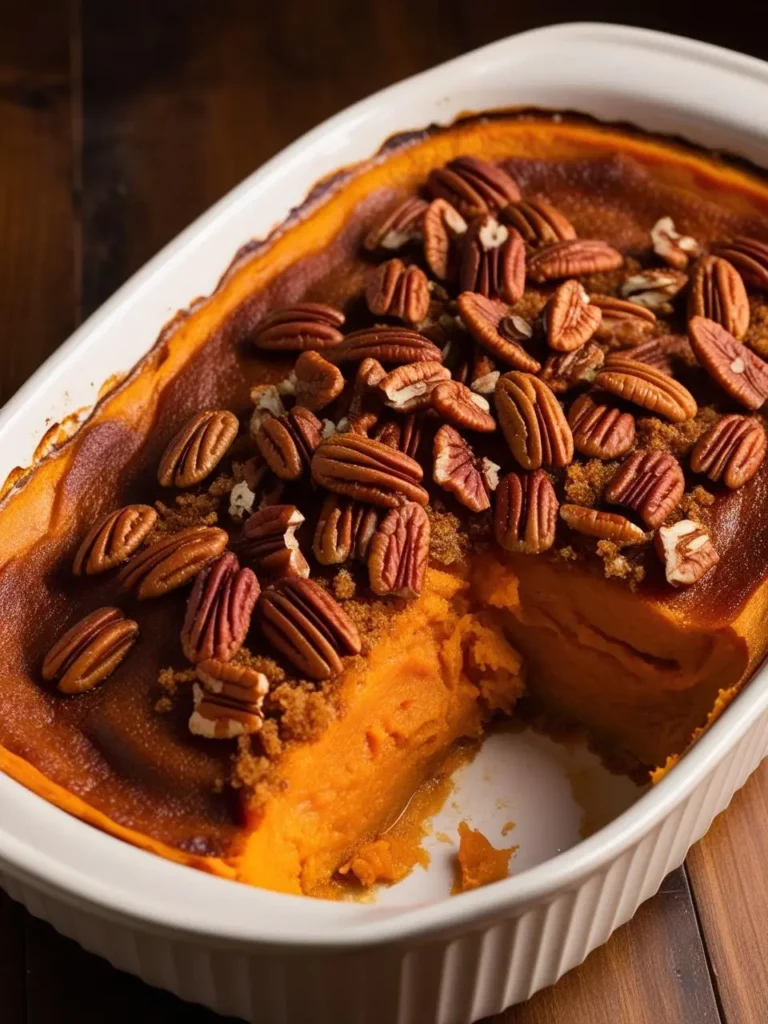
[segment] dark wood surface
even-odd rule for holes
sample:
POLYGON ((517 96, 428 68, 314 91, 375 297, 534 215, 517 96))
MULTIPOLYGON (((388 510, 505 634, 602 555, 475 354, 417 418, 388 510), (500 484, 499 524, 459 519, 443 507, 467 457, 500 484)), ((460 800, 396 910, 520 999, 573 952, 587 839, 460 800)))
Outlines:
MULTIPOLYGON (((259 164, 318 121, 390 82, 512 32, 560 20, 621 20, 689 35, 768 58, 768 16, 755 0, 734 0, 726 9, 649 0, 621 10, 612 2, 483 3, 478 0, 395 0, 367 5, 351 0, 287 0, 274 4, 246 0, 137 0, 0 0, 0 401, 5 401, 56 346, 154 252, 259 164)), ((754 1024, 768 1020, 768 891, 764 884, 763 851, 768 840, 768 767, 760 769, 690 856, 628 925, 553 988, 498 1018, 508 1024, 754 1024)), ((211 1024, 220 1018, 144 985, 77 947, 0 894, 0 1023, 5 1024, 125 1024, 129 1022, 211 1024)))

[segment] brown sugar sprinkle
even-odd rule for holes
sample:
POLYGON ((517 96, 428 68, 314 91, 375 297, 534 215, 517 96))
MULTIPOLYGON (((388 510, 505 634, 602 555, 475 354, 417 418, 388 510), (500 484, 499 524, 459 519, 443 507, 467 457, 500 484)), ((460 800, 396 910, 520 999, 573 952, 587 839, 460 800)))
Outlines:
POLYGON ((697 485, 692 491, 684 494, 676 510, 670 517, 667 525, 682 518, 687 518, 702 524, 706 524, 708 517, 706 510, 714 503, 715 497, 701 485, 697 485))
POLYGON ((196 678, 196 670, 187 668, 179 670, 170 667, 160 669, 157 679, 158 686, 166 693, 166 699, 175 697, 178 691, 179 686, 192 683, 196 678))
MULTIPOLYGON (((265 803, 271 792, 269 781, 272 770, 272 757, 268 755, 258 754, 253 751, 249 736, 238 737, 237 748, 230 784, 235 789, 246 789, 249 794, 249 804, 256 808, 265 803)), ((263 748, 265 731, 269 725, 273 730, 277 727, 272 722, 265 722, 256 739, 263 748)))
POLYGON ((744 340, 747 345, 763 359, 768 359, 768 303, 761 299, 753 299, 750 304, 750 325, 744 340))
POLYGON ((672 452, 676 457, 683 457, 689 454, 701 436, 720 418, 718 413, 711 407, 700 408, 695 418, 681 423, 664 422, 654 417, 640 418, 637 422, 637 446, 641 447, 672 452))
POLYGON ((268 713, 275 712, 279 717, 279 734, 282 741, 308 742, 315 739, 324 732, 333 717, 333 711, 325 694, 310 683, 302 681, 296 684, 283 683, 270 693, 266 702, 268 713))
POLYGON ((219 474, 213 481, 208 488, 208 494, 214 498, 228 497, 236 481, 234 476, 225 474, 219 474))
POLYGON ((352 575, 348 569, 340 569, 334 576, 332 581, 331 588, 333 594, 336 599, 340 601, 348 601, 355 597, 357 585, 352 575))
POLYGON ((564 485, 567 502, 588 507, 593 507, 600 502, 605 489, 616 469, 617 463, 594 459, 584 463, 573 463, 567 467, 564 485))
POLYGON ((606 578, 617 578, 628 581, 632 590, 645 578, 645 568, 636 561, 633 561, 633 557, 620 549, 615 543, 609 540, 599 540, 596 549, 598 556, 602 559, 606 578))
POLYGON ((456 515, 433 506, 428 506, 426 511, 430 522, 430 560, 444 566, 449 566, 461 561, 467 556, 469 544, 467 538, 456 515))
POLYGON ((219 504, 218 498, 205 494, 199 495, 181 494, 175 497, 176 508, 169 506, 160 501, 155 501, 155 508, 158 513, 158 519, 153 529, 147 537, 145 542, 147 546, 169 533, 174 533, 191 527, 215 525, 218 521, 217 509, 219 504))
POLYGON ((389 599, 385 602, 376 599, 356 598, 345 602, 344 610, 357 628, 362 641, 361 655, 366 656, 391 629, 393 620, 397 611, 406 606, 407 601, 398 599, 389 599))
POLYGON ((167 696, 159 698, 155 704, 154 709, 158 714, 164 714, 171 711, 173 707, 173 702, 171 698, 167 696))
MULTIPOLYGON (((273 659, 266 656, 253 654, 248 648, 242 647, 231 660, 235 663, 262 673, 266 676, 272 687, 276 686, 284 682, 287 677, 285 670, 273 659)), ((193 669, 193 678, 196 674, 193 669)))
POLYGON ((553 554, 558 558, 565 561, 577 561, 581 556, 572 545, 563 546, 563 547, 553 549, 553 554))
POLYGON ((266 719, 258 736, 260 743, 261 749, 265 756, 273 760, 277 758, 281 755, 283 748, 283 743, 280 737, 280 730, 278 722, 274 719, 266 719))

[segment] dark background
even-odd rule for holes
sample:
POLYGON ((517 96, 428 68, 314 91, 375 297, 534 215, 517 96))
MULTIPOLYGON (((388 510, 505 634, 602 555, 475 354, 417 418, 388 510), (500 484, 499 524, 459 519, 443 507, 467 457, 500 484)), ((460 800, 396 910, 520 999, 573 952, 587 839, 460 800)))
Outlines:
MULTIPOLYGON (((136 0, 0 0, 0 401, 6 400, 53 349, 151 255, 253 169, 317 122, 387 84, 508 34, 559 21, 619 21, 694 37, 768 59, 768 5, 755 0, 703 5, 645 0, 622 6, 613 2, 439 0, 323 0, 136 0)), ((768 838, 768 773, 760 770, 688 860, 625 928, 553 989, 503 1016, 506 1024, 715 1024, 758 1024, 768 1018, 768 934, 763 852, 768 838)), ((155 991, 80 950, 0 895, 0 1024, 214 1022, 214 1016, 155 991)))

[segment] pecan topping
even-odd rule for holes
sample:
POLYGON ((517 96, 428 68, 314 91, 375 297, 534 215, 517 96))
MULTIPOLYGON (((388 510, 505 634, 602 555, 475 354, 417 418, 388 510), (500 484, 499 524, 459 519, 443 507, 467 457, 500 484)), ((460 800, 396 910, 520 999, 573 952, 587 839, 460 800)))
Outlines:
POLYGON ((434 389, 439 383, 450 379, 450 371, 439 362, 429 361, 399 366, 381 379, 378 386, 385 398, 386 404, 391 408, 404 412, 410 412, 429 407, 434 389))
POLYGON ((433 197, 445 199, 466 218, 497 211, 521 198, 517 184, 503 169, 480 159, 469 156, 461 156, 451 161, 444 167, 431 171, 426 186, 433 197))
POLYGON ((591 295, 590 302, 601 310, 602 320, 595 334, 596 338, 626 347, 635 345, 647 337, 648 331, 657 321, 655 313, 651 310, 628 300, 604 295, 591 295))
POLYGON ((706 371, 727 394, 748 409, 758 410, 768 397, 768 364, 714 321, 700 317, 693 317, 689 322, 689 338, 695 357, 706 371))
POLYGON ((586 239, 574 239, 555 243, 537 250, 528 258, 528 275, 533 282, 540 283, 561 278, 578 277, 582 275, 615 270, 623 265, 623 256, 615 249, 603 241, 586 239))
POLYGON ((229 496, 229 516, 236 521, 242 521, 255 510, 280 502, 285 483, 273 474, 262 457, 258 454, 253 456, 239 467, 243 478, 233 486, 229 496))
POLYGON ((713 482, 722 481, 728 488, 737 489, 754 477, 765 458, 767 441, 764 428, 757 419, 740 415, 729 415, 722 418, 701 437, 692 451, 690 465, 693 472, 706 474, 713 482))
POLYGON ((768 243, 744 237, 738 237, 729 242, 718 244, 714 250, 715 254, 728 260, 740 273, 744 281, 756 288, 768 291, 768 243))
POLYGON ((688 307, 689 318, 699 316, 715 321, 738 340, 742 340, 748 330, 750 319, 750 311, 749 302, 743 280, 737 270, 725 259, 714 256, 704 256, 695 266, 692 276, 688 307))
POLYGON ((259 451, 271 470, 282 480, 297 480, 302 476, 304 469, 310 465, 312 454, 320 442, 322 435, 322 425, 312 412, 300 406, 295 406, 283 416, 267 418, 262 424, 255 438, 259 451))
POLYGON ((121 572, 119 578, 126 589, 136 588, 137 595, 141 600, 160 596, 191 581, 205 565, 221 554, 228 542, 228 535, 224 530, 213 527, 192 527, 163 537, 134 555, 121 572))
POLYGON ((382 396, 377 384, 386 376, 385 368, 374 358, 365 358, 359 363, 352 389, 348 414, 351 429, 355 429, 353 423, 361 417, 364 421, 363 428, 355 431, 365 434, 378 420, 382 405, 382 396))
POLYGON ((667 581, 674 586, 691 585, 700 579, 719 562, 719 555, 714 547, 706 530, 696 522, 684 519, 668 527, 660 527, 656 539, 656 549, 664 563, 667 581))
POLYGON ((284 416, 286 412, 279 389, 274 385, 259 385, 252 388, 250 392, 250 397, 254 407, 249 426, 250 437, 255 441, 261 426, 267 418, 284 416))
POLYGON ((379 441, 355 434, 335 435, 319 445, 312 460, 312 474, 315 482, 334 492, 379 506, 395 507, 409 501, 426 504, 429 496, 419 483, 423 475, 422 467, 415 460, 379 441))
POLYGON ((494 356, 513 367, 531 372, 537 372, 541 365, 522 347, 521 340, 532 337, 532 329, 521 317, 510 315, 508 308, 505 304, 471 292, 464 292, 458 298, 458 308, 461 319, 476 342, 487 350, 494 356))
MULTIPOLYGON (((687 336, 669 334, 649 339, 634 347, 631 352, 631 359, 636 362, 642 362, 673 377, 677 363, 685 364, 691 364, 695 361, 687 336)), ((609 355, 607 362, 608 365, 614 357, 609 355)), ((615 358, 624 358, 620 356, 615 358)))
POLYGON ((501 212, 502 220, 517 230, 527 245, 537 246, 575 239, 576 235, 575 229, 563 214, 552 205, 542 200, 522 200, 506 206, 501 212))
POLYGON ((546 361, 540 375, 541 379, 557 394, 564 393, 581 384, 593 382, 605 359, 603 350, 593 342, 588 343, 571 353, 552 354, 546 361))
POLYGON ((238 433, 238 419, 229 411, 204 411, 193 417, 172 439, 161 458, 157 474, 159 483, 163 486, 189 487, 202 481, 212 472, 231 445, 238 433))
POLYGON ((474 392, 459 382, 450 380, 437 385, 432 394, 432 406, 435 411, 451 423, 470 430, 481 432, 493 432, 496 428, 496 423, 489 411, 489 403, 483 396, 474 392))
POLYGON ((251 515, 244 525, 245 551, 257 570, 273 577, 292 576, 308 577, 309 565, 301 552, 295 533, 304 521, 302 513, 293 505, 276 504, 264 508, 251 515))
POLYGON ((427 316, 430 303, 430 295, 427 277, 421 269, 414 265, 406 267, 402 260, 395 258, 382 264, 370 273, 366 289, 366 299, 369 311, 376 316, 390 316, 412 324, 417 324, 427 316))
POLYGON ((184 655, 193 664, 211 658, 229 662, 243 644, 249 628, 253 609, 259 594, 259 583, 254 573, 249 568, 240 568, 237 557, 231 552, 226 552, 200 572, 190 595, 181 632, 181 644, 184 655))
POLYGON ((415 331, 407 328, 378 326, 353 332, 346 336, 342 344, 333 352, 331 357, 336 364, 359 362, 371 358, 385 364, 402 364, 423 361, 442 361, 441 351, 427 338, 415 331))
POLYGON ((573 504, 565 504, 560 507, 560 516, 569 527, 577 532, 592 537, 611 541, 620 545, 631 545, 643 543, 648 539, 642 529, 623 516, 573 504))
POLYGON ((653 250, 662 259, 672 267, 679 270, 685 270, 691 258, 696 258, 700 253, 700 247, 695 238, 681 234, 676 230, 674 222, 671 217, 665 216, 658 220, 650 232, 653 250))
POLYGON ((400 425, 399 450, 410 457, 416 459, 421 440, 421 420, 416 416, 410 414, 400 425))
POLYGON ((257 349, 290 352, 295 352, 311 349, 328 349, 339 345, 344 338, 339 329, 344 322, 343 312, 329 305, 311 302, 304 302, 270 313, 258 326, 253 340, 257 349))
POLYGON ((436 483, 456 496, 460 503, 474 512, 482 512, 490 507, 489 493, 498 485, 497 467, 487 459, 478 459, 467 441, 451 425, 445 424, 436 432, 433 448, 434 461, 433 478, 436 483))
POLYGON ((536 554, 549 550, 554 543, 559 503, 551 480, 543 470, 536 470, 531 473, 510 473, 500 481, 496 494, 494 516, 494 532, 497 543, 506 551, 536 554))
POLYGON ((621 295, 632 303, 655 312, 668 314, 674 311, 671 300, 687 285, 688 277, 684 272, 669 268, 670 269, 649 269, 627 277, 621 287, 621 295))
POLYGON ((388 512, 370 542, 368 557, 368 566, 371 590, 379 596, 391 594, 403 598, 416 598, 420 596, 429 558, 430 521, 423 507, 414 503, 409 503, 388 512))
POLYGON ((99 574, 115 567, 126 561, 140 546, 153 527, 157 519, 157 512, 148 505, 135 504, 116 510, 95 524, 83 539, 74 560, 73 571, 76 576, 99 574))
MULTIPOLYGON (((292 393, 295 397, 297 404, 313 412, 317 412, 329 405, 344 389, 344 378, 340 370, 316 351, 309 350, 301 353, 288 380, 281 387, 282 393, 292 393)), ((283 415, 283 409, 275 415, 283 415)))
POLYGON ((684 492, 684 478, 681 466, 671 453, 647 449, 639 449, 627 458, 611 479, 605 492, 605 498, 610 503, 623 505, 636 511, 647 526, 653 529, 657 528, 677 506, 684 492))
POLYGON ((231 739, 239 736, 257 733, 262 727, 264 718, 262 711, 263 700, 269 690, 269 681, 264 674, 246 666, 232 664, 214 659, 201 662, 197 667, 196 672, 199 682, 193 685, 194 710, 189 720, 189 728, 192 733, 210 739, 231 739))
POLYGON ((357 629, 351 619, 330 594, 309 579, 285 578, 275 582, 263 592, 257 607, 257 612, 262 631, 267 640, 301 672, 312 679, 321 681, 338 674, 343 668, 341 657, 360 653, 361 643, 357 629))
POLYGON ((399 250, 411 242, 417 241, 422 237, 423 220, 428 204, 420 197, 408 197, 387 210, 373 222, 363 241, 364 248, 369 251, 383 250, 394 251, 399 250))
POLYGON ((595 402, 590 396, 585 394, 579 397, 571 407, 568 418, 572 431, 575 450, 584 456, 607 460, 617 458, 627 453, 635 442, 635 421, 631 414, 595 402))
POLYGON ((607 361, 602 371, 597 375, 595 383, 616 396, 666 418, 672 422, 683 422, 694 417, 697 412, 697 404, 690 392, 681 384, 664 373, 647 364, 613 354, 607 361))
POLYGON ((530 375, 515 370, 499 378, 495 393, 495 400, 499 423, 513 456, 524 469, 534 470, 543 466, 562 467, 572 462, 574 448, 571 430, 555 395, 543 381, 530 375))
POLYGON ((433 275, 439 280, 443 281, 454 278, 458 253, 456 242, 467 232, 467 223, 461 215, 450 203, 443 199, 436 199, 431 202, 424 217, 424 259, 433 275))
POLYGON ((525 291, 525 248, 521 237, 516 231, 501 224, 492 216, 487 215, 473 220, 463 240, 459 281, 460 290, 478 293, 490 298, 499 297, 512 304, 520 300, 525 291))
POLYGON ((370 542, 378 526, 378 514, 376 508, 335 494, 329 494, 324 502, 316 528, 313 545, 314 554, 320 564, 325 565, 341 564, 351 558, 365 560, 370 542))
POLYGON ((77 694, 91 689, 109 676, 126 656, 138 637, 139 628, 136 622, 126 618, 118 608, 103 607, 87 615, 63 634, 46 655, 42 667, 43 678, 47 681, 57 681, 58 689, 65 694, 77 694))
POLYGON ((602 313, 599 307, 590 303, 590 299, 580 282, 573 280, 568 280, 555 289, 545 309, 545 319, 548 345, 558 352, 572 352, 586 343, 595 333, 599 327, 602 319, 602 313))

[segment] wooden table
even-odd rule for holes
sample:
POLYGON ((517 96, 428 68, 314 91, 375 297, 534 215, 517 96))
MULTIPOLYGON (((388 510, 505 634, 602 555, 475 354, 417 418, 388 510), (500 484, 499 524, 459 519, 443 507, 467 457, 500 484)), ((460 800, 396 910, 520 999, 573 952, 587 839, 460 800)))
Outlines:
MULTIPOLYGON (((163 244, 265 159, 329 114, 393 81, 511 32, 562 19, 616 20, 616 4, 603 0, 575 6, 565 0, 537 0, 528 13, 514 2, 496 6, 475 0, 389 0, 369 5, 347 0, 263 3, 252 0, 143 0, 127 4, 87 0, 0 0, 0 402, 5 401, 72 329, 163 244)), ((764 883, 763 851, 768 841, 768 766, 755 775, 680 869, 668 877, 659 893, 601 949, 554 987, 498 1018, 508 1024, 711 1024, 760 1024, 768 1019, 768 889, 764 883)), ((0 1018, 1 1024, 215 1022, 214 1015, 150 988, 83 951, 0 895, 0 1018)), ((647 0, 626 11, 650 27, 691 34, 768 59, 768 20, 751 0, 731 0, 726 9, 696 10, 662 0, 647 0)))

